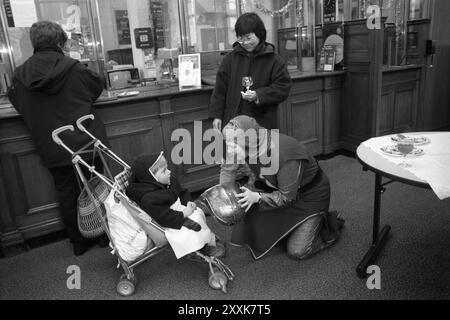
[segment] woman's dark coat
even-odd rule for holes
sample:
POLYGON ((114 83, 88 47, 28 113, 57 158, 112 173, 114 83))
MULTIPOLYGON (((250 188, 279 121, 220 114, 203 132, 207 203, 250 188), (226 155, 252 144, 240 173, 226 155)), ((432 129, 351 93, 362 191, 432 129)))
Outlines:
MULTIPOLYGON (((69 153, 54 142, 51 135, 53 130, 62 126, 71 125, 75 126, 76 119, 89 114, 95 114, 92 105, 101 93, 104 87, 104 78, 90 70, 77 60, 65 56, 59 48, 44 48, 35 51, 34 55, 15 70, 12 85, 8 91, 8 96, 12 104, 22 116, 34 140, 37 151, 46 167, 59 167, 71 165, 71 158, 69 153)), ((62 139, 72 150, 78 150, 91 140, 87 135, 77 130, 60 135, 62 139)), ((103 142, 108 145, 104 126, 99 117, 96 116, 94 121, 87 120, 84 124, 89 131, 103 142)))
POLYGON ((253 52, 249 53, 236 42, 233 51, 226 55, 221 64, 217 73, 215 87, 210 101, 209 112, 209 117, 213 119, 218 118, 222 120, 224 125, 231 119, 238 115, 247 115, 255 118, 260 125, 267 128, 278 128, 277 117, 277 106, 288 97, 291 87, 291 79, 287 70, 285 62, 282 57, 276 54, 274 46, 268 43, 261 43, 253 52), (259 105, 253 102, 249 102, 241 99, 241 92, 246 89, 242 87, 241 80, 243 76, 252 76, 254 84, 250 89, 255 90, 259 99, 259 105))

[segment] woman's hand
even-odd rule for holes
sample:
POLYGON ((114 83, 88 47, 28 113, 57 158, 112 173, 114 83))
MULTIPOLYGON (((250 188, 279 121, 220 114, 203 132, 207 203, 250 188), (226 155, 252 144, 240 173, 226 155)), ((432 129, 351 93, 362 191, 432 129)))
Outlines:
POLYGON ((245 187, 241 187, 240 189, 244 191, 243 192, 239 194, 235 195, 239 198, 241 198, 238 202, 245 211, 246 212, 250 209, 253 204, 258 203, 261 197, 259 193, 257 192, 252 191, 249 189, 245 187))
POLYGON ((241 95, 243 100, 246 100, 250 102, 257 101, 257 96, 256 91, 251 90, 247 90, 246 92, 241 91, 241 95))

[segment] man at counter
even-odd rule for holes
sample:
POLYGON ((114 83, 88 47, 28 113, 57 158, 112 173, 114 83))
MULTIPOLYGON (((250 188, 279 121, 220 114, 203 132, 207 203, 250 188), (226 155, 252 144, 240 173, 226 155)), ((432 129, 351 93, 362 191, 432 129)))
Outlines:
MULTIPOLYGON (((30 30, 30 39, 34 49, 33 56, 16 69, 13 78, 12 86, 8 89, 8 97, 13 105, 21 114, 32 136, 44 166, 48 168, 53 177, 59 200, 59 206, 62 219, 73 247, 73 251, 76 256, 82 255, 89 247, 98 242, 101 247, 108 246, 108 238, 104 235, 97 239, 89 240, 84 238, 78 229, 77 218, 77 200, 80 190, 75 171, 72 165, 70 154, 52 140, 52 131, 62 126, 69 125, 75 125, 77 119, 88 114, 95 114, 92 105, 101 93, 104 87, 104 78, 88 69, 78 61, 65 56, 63 51, 68 39, 63 29, 57 23, 46 21, 41 21, 33 24, 30 30)), ((63 136, 64 143, 74 150, 78 150, 91 140, 88 136, 76 130, 63 136)), ((104 143, 108 145, 105 128, 99 117, 95 117, 94 121, 86 125, 87 129, 104 143)), ((95 158, 96 171, 102 170, 102 162, 95 158)), ((91 164, 94 160, 91 155, 85 155, 84 160, 91 164)))
POLYGON ((277 117, 277 106, 288 97, 291 87, 291 80, 284 59, 275 52, 274 45, 266 42, 266 29, 262 20, 256 13, 245 13, 238 18, 235 25, 237 40, 233 45, 233 50, 223 59, 216 76, 216 84, 211 98, 209 116, 213 121, 213 127, 218 130, 222 130, 222 123, 226 124, 229 120, 238 115, 247 115, 254 118, 267 129, 278 128, 277 117), (247 82, 250 76, 251 82, 247 82))

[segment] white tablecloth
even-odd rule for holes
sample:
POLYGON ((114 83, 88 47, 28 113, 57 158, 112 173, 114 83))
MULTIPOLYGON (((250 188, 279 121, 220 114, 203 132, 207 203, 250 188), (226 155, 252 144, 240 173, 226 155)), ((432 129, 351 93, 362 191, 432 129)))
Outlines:
MULTIPOLYGON (((404 133, 408 136, 423 136, 429 138, 431 142, 429 144, 417 146, 416 147, 424 150, 424 154, 417 157, 407 157, 406 161, 411 167, 401 169, 408 171, 421 180, 427 182, 438 197, 442 200, 450 197, 450 132, 426 132, 424 133, 404 133)), ((403 157, 396 157, 388 155, 382 152, 381 148, 388 145, 395 145, 395 142, 390 138, 394 135, 390 135, 369 139, 361 144, 369 148, 378 155, 393 163, 398 164, 403 161, 403 157)))

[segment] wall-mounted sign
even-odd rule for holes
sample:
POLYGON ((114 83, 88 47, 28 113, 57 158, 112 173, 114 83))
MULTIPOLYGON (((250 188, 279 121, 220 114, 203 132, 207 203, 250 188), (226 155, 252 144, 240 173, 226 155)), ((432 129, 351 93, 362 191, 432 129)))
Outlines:
POLYGON ((166 47, 165 38, 165 34, 164 36, 166 26, 165 24, 163 10, 163 5, 161 1, 157 0, 150 0, 150 7, 151 15, 153 23, 155 38, 155 43, 156 49, 166 47))
POLYGON ((331 22, 335 22, 336 20, 336 0, 324 0, 323 9, 323 21, 324 23, 331 22))
POLYGON ((126 10, 116 10, 115 12, 116 24, 117 28, 118 40, 119 45, 124 45, 131 44, 130 26, 129 25, 128 11, 126 10))
POLYGON ((13 17, 13 13, 10 0, 4 0, 4 5, 6 17, 7 19, 8 27, 13 28, 11 27, 15 27, 14 19, 13 17))
POLYGON ((135 28, 134 31, 136 46, 136 48, 144 49, 153 48, 154 44, 152 30, 151 28, 135 28))

